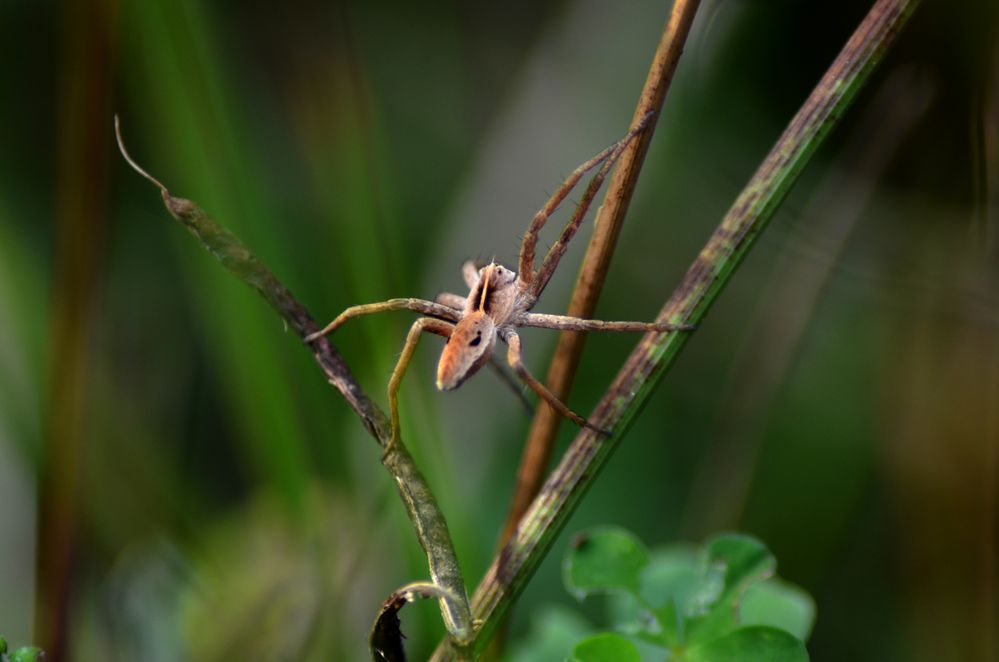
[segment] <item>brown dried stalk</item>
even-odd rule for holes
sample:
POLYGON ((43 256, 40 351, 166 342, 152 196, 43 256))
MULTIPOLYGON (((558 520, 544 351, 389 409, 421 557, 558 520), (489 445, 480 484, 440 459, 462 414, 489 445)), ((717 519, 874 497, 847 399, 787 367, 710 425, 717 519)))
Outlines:
MULTIPOLYGON (((656 52, 633 116, 632 127, 648 116, 647 128, 634 143, 622 154, 595 222, 595 228, 587 249, 566 315, 579 318, 592 318, 608 271, 611 258, 646 154, 668 90, 698 7, 701 0, 678 0, 673 7, 656 52)), ((553 445, 562 417, 550 407, 541 406, 536 409, 520 464, 512 503, 501 535, 500 546, 505 545, 539 489, 550 460, 553 445)), ((547 387, 562 403, 567 401, 587 335, 579 332, 565 331, 560 335, 546 380, 547 387)))

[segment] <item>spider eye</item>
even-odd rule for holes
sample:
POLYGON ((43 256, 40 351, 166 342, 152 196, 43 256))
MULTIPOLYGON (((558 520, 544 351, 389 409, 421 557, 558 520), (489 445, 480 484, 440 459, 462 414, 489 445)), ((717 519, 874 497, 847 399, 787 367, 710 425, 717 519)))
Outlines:
POLYGON ((478 334, 474 339, 469 342, 469 346, 478 346, 481 342, 482 341, 481 334, 478 334))

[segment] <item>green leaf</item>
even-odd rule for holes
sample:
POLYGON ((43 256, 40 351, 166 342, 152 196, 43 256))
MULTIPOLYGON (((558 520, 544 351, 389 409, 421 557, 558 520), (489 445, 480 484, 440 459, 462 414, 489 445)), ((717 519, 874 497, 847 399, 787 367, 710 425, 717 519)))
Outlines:
POLYGON ((636 647, 630 640, 616 633, 603 633, 585 639, 577 644, 573 652, 573 662, 641 662, 641 657, 636 647))
POLYGON ((802 641, 807 641, 814 623, 816 610, 814 601, 805 591, 794 585, 776 578, 772 578, 763 582, 750 586, 743 597, 740 609, 740 622, 744 625, 768 625, 785 630, 802 641))
POLYGON ((764 544, 756 538, 741 534, 727 534, 711 538, 705 545, 705 561, 709 568, 724 568, 724 590, 727 598, 734 595, 737 599, 748 585, 771 576, 776 568, 776 560, 764 544))
POLYGON ((41 662, 45 657, 43 652, 40 648, 32 646, 27 646, 16 649, 10 656, 10 662, 41 662))
POLYGON ((738 629, 720 638, 692 647, 686 651, 682 658, 688 662, 742 662, 748 660, 756 662, 807 662, 809 658, 803 643, 785 631, 780 629, 764 626, 753 626, 738 629))
POLYGON ((696 548, 677 545, 651 552, 647 567, 641 572, 639 598, 627 593, 619 593, 612 596, 608 603, 609 621, 626 628, 633 625, 636 629, 651 635, 660 646, 670 647, 683 641, 683 619, 691 613, 692 605, 702 588, 702 573, 696 548), (650 608, 655 624, 650 624, 650 608))
POLYGON ((653 552, 648 565, 642 573, 640 591, 641 597, 651 606, 655 608, 663 607, 670 603, 674 605, 675 610, 687 614, 701 588, 702 580, 701 566, 698 561, 696 550, 686 547, 676 546, 653 552))
POLYGON ((597 527, 577 535, 573 542, 573 546, 566 558, 564 569, 564 580, 567 590, 580 599, 591 593, 623 590, 638 595, 642 571, 648 563, 648 554, 641 542, 631 533, 616 527, 597 527))
POLYGON ((685 634, 680 643, 694 644, 712 641, 738 628, 739 624, 736 610, 726 602, 719 602, 710 611, 702 615, 689 617, 685 623, 685 634))
POLYGON ((684 634, 684 620, 682 616, 678 611, 674 603, 671 601, 661 607, 656 608, 653 613, 655 618, 661 628, 659 635, 659 641, 666 647, 671 647, 679 644, 683 642, 684 634))
POLYGON ((556 605, 549 605, 538 616, 531 619, 531 629, 527 639, 512 646, 508 657, 504 658, 512 662, 546 662, 569 659, 575 644, 591 633, 593 628, 580 616, 570 609, 556 605))
POLYGON ((736 534, 725 534, 711 539, 705 545, 702 560, 702 583, 698 593, 695 597, 687 624, 687 641, 691 643, 712 641, 739 626, 738 606, 748 586, 772 575, 776 567, 776 561, 764 544, 751 536, 736 534))

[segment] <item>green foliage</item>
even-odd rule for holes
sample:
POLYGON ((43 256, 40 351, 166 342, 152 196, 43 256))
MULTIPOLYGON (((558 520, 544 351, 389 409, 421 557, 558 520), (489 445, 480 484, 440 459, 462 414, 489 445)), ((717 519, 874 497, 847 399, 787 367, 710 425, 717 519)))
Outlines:
POLYGON ((807 641, 813 626, 815 615, 815 605, 811 597, 800 588, 777 578, 771 578, 765 581, 749 586, 743 597, 740 610, 740 617, 743 625, 765 625, 781 628, 803 641, 807 641))
POLYGON ((0 662, 39 662, 45 659, 45 654, 40 648, 33 646, 24 646, 17 649, 12 652, 8 653, 8 645, 5 638, 0 637, 0 662))
POLYGON ((809 659, 803 643, 784 630, 767 626, 752 626, 737 629, 710 641, 695 645, 676 658, 694 662, 735 662, 748 660, 784 661, 789 662, 809 659))
POLYGON ((582 600, 588 593, 609 591, 618 589, 636 592, 640 590, 641 572, 648 563, 648 554, 638 541, 625 532, 608 527, 593 530, 589 533, 580 535, 573 541, 574 551, 568 558, 564 568, 566 585, 582 600))
POLYGON ((512 662, 548 662, 552 660, 565 659, 567 651, 571 651, 574 645, 593 631, 593 627, 581 616, 574 611, 560 605, 546 605, 531 620, 531 630, 526 640, 515 642, 511 645, 508 659, 512 662))
POLYGON ((573 650, 573 660, 580 662, 641 662, 641 656, 634 644, 627 638, 615 633, 609 632, 595 635, 587 638, 578 643, 573 650))
POLYGON ((543 620, 528 644, 517 651, 516 660, 536 659, 527 654, 538 645, 551 657, 564 657, 571 651, 573 661, 665 659, 691 661, 757 660, 794 661, 809 659, 804 645, 815 619, 815 605, 804 591, 775 577, 776 560, 763 543, 748 535, 725 534, 712 537, 700 549, 672 546, 649 552, 633 534, 617 527, 596 527, 576 536, 563 564, 564 579, 567 590, 581 600, 592 594, 607 594, 613 632, 590 632, 571 647, 566 644, 565 629, 558 621, 543 620), (563 648, 555 651, 553 643, 560 642, 563 648))

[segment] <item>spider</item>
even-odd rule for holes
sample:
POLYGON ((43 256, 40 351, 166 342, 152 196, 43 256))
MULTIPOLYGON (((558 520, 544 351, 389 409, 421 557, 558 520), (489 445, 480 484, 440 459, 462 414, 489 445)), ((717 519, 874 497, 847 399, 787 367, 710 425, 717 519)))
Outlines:
POLYGON ((466 297, 451 293, 440 293, 434 301, 412 298, 398 298, 376 303, 349 307, 324 328, 306 337, 305 342, 310 343, 338 328, 347 320, 358 316, 390 310, 408 310, 424 314, 410 328, 404 348, 391 376, 388 387, 392 432, 384 453, 388 454, 399 438, 398 390, 422 332, 434 333, 447 339, 437 367, 436 386, 441 391, 456 389, 491 359, 498 338, 508 346, 507 361, 515 373, 558 413, 579 425, 604 434, 609 432, 594 425, 570 409, 530 372, 523 363, 521 340, 516 327, 534 327, 579 331, 666 331, 691 330, 689 326, 650 322, 606 321, 530 312, 551 278, 605 177, 625 149, 645 127, 649 118, 648 114, 624 137, 575 169, 536 214, 523 238, 519 256, 519 271, 515 272, 493 261, 480 269, 471 261, 464 263, 462 273, 470 292, 466 297), (599 167, 569 221, 536 270, 535 261, 539 233, 555 210, 586 173, 599 167))

